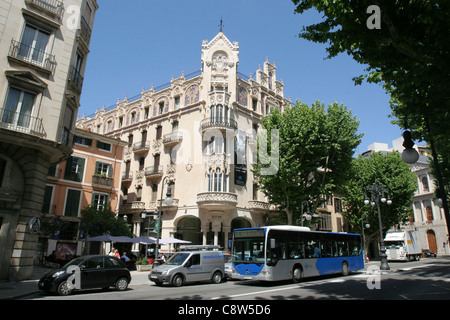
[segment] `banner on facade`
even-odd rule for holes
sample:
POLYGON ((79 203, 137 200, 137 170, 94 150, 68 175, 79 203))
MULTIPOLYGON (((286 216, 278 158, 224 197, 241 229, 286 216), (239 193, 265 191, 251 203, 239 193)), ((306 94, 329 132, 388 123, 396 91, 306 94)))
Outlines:
POLYGON ((247 137, 245 131, 239 130, 235 138, 235 142, 234 165, 234 170, 235 184, 241 186, 245 186, 247 179, 247 166, 246 155, 247 137))

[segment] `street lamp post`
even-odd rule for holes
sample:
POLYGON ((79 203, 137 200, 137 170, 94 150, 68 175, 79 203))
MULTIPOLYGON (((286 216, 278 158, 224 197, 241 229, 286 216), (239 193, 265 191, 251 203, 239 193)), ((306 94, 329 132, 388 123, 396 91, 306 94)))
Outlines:
POLYGON ((364 260, 366 263, 367 259, 367 253, 365 249, 366 244, 365 239, 364 227, 366 227, 366 229, 370 228, 370 224, 368 223, 367 216, 366 214, 363 214, 361 218, 362 233, 363 239, 363 250, 364 260))
POLYGON ((380 251, 381 263, 380 270, 390 270, 387 260, 386 249, 384 243, 384 238, 382 228, 382 224, 380 206, 380 201, 383 203, 387 203, 388 205, 392 204, 392 200, 388 197, 386 200, 385 191, 387 194, 388 189, 376 181, 373 185, 365 188, 366 192, 370 193, 371 196, 371 200, 368 199, 366 193, 364 202, 367 206, 369 202, 372 207, 377 206, 379 224, 380 238, 380 251))
MULTIPOLYGON (((169 178, 167 175, 162 181, 161 192, 160 203, 160 207, 158 213, 157 222, 157 234, 155 248, 155 258, 153 261, 153 265, 158 264, 159 244, 159 240, 161 236, 161 226, 162 228, 161 221, 162 207, 163 201, 163 197, 164 185, 169 178)), ((172 195, 171 190, 171 185, 169 182, 166 197, 163 202, 168 206, 172 205, 173 203, 172 195)))
MULTIPOLYGON (((150 224, 152 219, 149 216, 147 225, 146 240, 146 244, 145 259, 149 258, 148 257, 148 244, 149 234, 150 224)), ((141 218, 145 220, 148 214, 149 213, 145 210, 144 209, 141 213, 141 218)))
POLYGON ((301 207, 301 226, 305 225, 304 224, 304 221, 305 219, 309 221, 313 218, 312 217, 310 214, 310 209, 309 205, 307 201, 303 201, 301 207), (305 217, 304 216, 304 205, 308 206, 307 207, 307 213, 305 217))

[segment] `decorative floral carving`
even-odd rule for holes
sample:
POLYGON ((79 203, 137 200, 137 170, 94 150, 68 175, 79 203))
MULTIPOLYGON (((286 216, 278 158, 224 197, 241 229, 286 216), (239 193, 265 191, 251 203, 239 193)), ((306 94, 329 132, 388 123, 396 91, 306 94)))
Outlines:
POLYGON ((186 91, 185 98, 185 106, 186 106, 199 102, 199 86, 195 84, 195 85, 190 86, 186 91))

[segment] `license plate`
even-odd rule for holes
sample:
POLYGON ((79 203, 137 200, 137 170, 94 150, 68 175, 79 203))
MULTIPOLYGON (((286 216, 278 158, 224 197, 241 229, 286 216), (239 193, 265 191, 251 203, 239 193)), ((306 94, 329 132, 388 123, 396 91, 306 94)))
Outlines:
POLYGON ((243 279, 247 280, 251 280, 254 278, 250 276, 244 276, 243 279))

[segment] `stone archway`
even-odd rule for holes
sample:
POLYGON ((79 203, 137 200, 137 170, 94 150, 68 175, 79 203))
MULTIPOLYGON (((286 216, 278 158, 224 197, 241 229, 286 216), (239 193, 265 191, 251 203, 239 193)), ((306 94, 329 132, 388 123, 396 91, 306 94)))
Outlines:
POLYGON ((238 218, 234 218, 231 222, 231 231, 232 233, 235 229, 246 228, 251 228, 252 226, 251 222, 250 221, 246 219, 241 217, 236 217, 238 218))
POLYGON ((176 227, 176 233, 175 237, 182 240, 191 241, 193 245, 201 245, 203 241, 201 226, 201 221, 199 218, 192 216, 187 216, 182 218, 177 222, 176 227))

